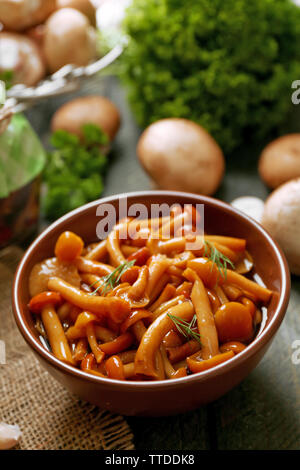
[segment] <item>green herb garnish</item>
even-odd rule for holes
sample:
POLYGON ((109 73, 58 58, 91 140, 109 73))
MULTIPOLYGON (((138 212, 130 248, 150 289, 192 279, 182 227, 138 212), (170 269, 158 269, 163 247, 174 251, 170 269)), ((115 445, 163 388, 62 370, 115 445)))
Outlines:
POLYGON ((231 260, 218 250, 212 243, 208 241, 204 241, 205 246, 204 255, 205 256, 206 256, 216 265, 221 276, 225 279, 227 278, 227 273, 228 265, 233 269, 235 269, 235 267, 231 260))
MULTIPOLYGON (((105 276, 100 278, 101 281, 104 281, 89 295, 93 295, 100 290, 100 295, 104 295, 113 289, 119 282, 121 278, 125 271, 134 265, 135 261, 136 260, 130 260, 132 261, 127 261, 118 266, 113 272, 105 276)), ((100 281, 97 280, 92 284, 88 287, 91 287, 100 281)))
POLYGON ((0 73, 0 80, 4 82, 7 90, 11 88, 13 84, 13 76, 14 74, 12 70, 5 70, 0 73))
POLYGON ((51 144, 55 149, 48 154, 48 162, 44 172, 43 179, 46 186, 46 192, 42 201, 43 211, 47 219, 51 220, 56 219, 66 213, 90 201, 97 199, 101 194, 103 190, 103 177, 105 173, 107 165, 107 159, 100 147, 108 143, 108 138, 104 132, 97 126, 93 124, 87 124, 82 127, 83 139, 81 140, 75 135, 63 130, 58 130, 54 132, 51 138, 51 144))
POLYGON ((197 318, 195 314, 190 322, 188 322, 168 313, 169 318, 172 320, 175 325, 177 329, 185 338, 189 339, 193 339, 197 341, 201 344, 200 338, 200 334, 194 330, 195 326, 196 328, 197 318))

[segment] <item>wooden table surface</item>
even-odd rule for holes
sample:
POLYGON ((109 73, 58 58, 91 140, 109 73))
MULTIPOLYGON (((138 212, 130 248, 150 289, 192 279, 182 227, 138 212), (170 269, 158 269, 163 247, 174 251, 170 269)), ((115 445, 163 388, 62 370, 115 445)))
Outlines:
MULTIPOLYGON (((290 304, 284 321, 269 350, 257 368, 238 386, 222 398, 212 404, 195 411, 173 417, 159 418, 127 418, 135 436, 136 449, 172 449, 176 450, 217 449, 300 449, 300 365, 294 365, 291 360, 293 340, 300 339, 300 278, 293 278, 290 304)), ((122 116, 122 126, 114 145, 104 195, 108 195, 152 188, 149 180, 137 162, 135 149, 140 132, 129 109, 123 90, 115 79, 107 77, 86 85, 79 94, 95 93, 104 94, 110 98, 119 106, 122 116)), ((245 143, 245 149, 227 158, 227 170, 223 184, 216 196, 228 202, 241 195, 253 195, 264 198, 269 194, 257 175, 256 164, 260 149, 253 149, 250 143, 245 143)), ((28 117, 45 144, 48 143, 50 118, 59 105, 73 96, 69 95, 44 102, 27 112, 28 117)))

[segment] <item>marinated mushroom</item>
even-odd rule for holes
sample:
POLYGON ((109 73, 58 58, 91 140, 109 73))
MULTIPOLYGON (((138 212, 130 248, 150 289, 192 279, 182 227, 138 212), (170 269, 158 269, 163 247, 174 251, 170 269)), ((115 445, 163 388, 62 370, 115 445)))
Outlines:
POLYGON ((259 172, 262 179, 270 188, 275 188, 288 181, 295 178, 300 177, 300 133, 291 134, 280 137, 267 145, 260 156, 259 165, 259 172))
POLYGON ((300 178, 290 181, 281 186, 272 193, 266 201, 262 219, 262 224, 278 242, 286 255, 292 274, 300 275, 300 246, 299 242, 300 238, 300 178))
POLYGON ((51 125, 52 131, 62 129, 82 137, 82 126, 87 123, 92 123, 98 125, 108 136, 111 142, 113 140, 120 126, 120 114, 118 108, 108 99, 102 96, 96 95, 90 95, 77 98, 66 103, 56 111, 52 119, 51 125))
POLYGON ((2 23, 6 29, 14 31, 21 31, 25 29, 44 22, 49 15, 56 9, 56 0, 0 0, 0 23, 2 23))
POLYGON ((78 66, 82 66, 86 65, 96 57, 96 34, 95 30, 90 24, 86 16, 77 10, 70 8, 64 8, 58 10, 51 15, 45 24, 45 31, 43 45, 43 52, 50 72, 54 72, 67 64, 73 64, 78 66))
POLYGON ((13 84, 20 83, 30 86, 34 85, 43 78, 46 72, 44 63, 39 50, 35 43, 29 38, 23 35, 14 33, 2 32, 0 35, 0 73, 7 71, 12 71, 12 80, 13 84))
POLYGON ((138 143, 137 152, 140 161, 146 171, 154 181, 157 186, 162 189, 189 191, 209 195, 214 194, 221 182, 224 172, 225 165, 223 153, 213 138, 199 125, 186 119, 172 118, 157 121, 149 126, 143 133, 138 143))
POLYGON ((92 25, 96 26, 96 11, 94 6, 91 0, 56 0, 57 8, 57 9, 66 8, 73 8, 79 11, 84 14, 88 18, 92 25))

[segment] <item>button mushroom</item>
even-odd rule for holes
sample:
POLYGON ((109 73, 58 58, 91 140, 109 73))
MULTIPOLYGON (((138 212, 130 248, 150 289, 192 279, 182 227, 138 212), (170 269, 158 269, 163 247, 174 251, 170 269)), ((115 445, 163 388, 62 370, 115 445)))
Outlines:
POLYGON ((13 33, 3 32, 0 35, 0 72, 11 71, 13 72, 13 83, 22 83, 28 86, 33 86, 45 76, 45 67, 39 50, 35 43, 29 38, 23 35, 13 33))
POLYGON ((291 134, 283 136, 275 140, 266 146, 260 157, 259 164, 259 172, 262 179, 270 188, 275 188, 288 181, 295 178, 300 177, 300 133, 296 134, 291 134))
POLYGON ((238 198, 237 198, 231 202, 231 205, 237 209, 243 212, 249 216, 253 218, 259 222, 261 222, 263 212, 264 208, 264 202, 262 199, 252 196, 243 196, 238 198))
POLYGON ((222 180, 225 166, 223 154, 220 148, 213 138, 199 125, 186 119, 172 118, 157 121, 149 126, 143 133, 138 143, 137 152, 140 162, 159 188, 173 190, 187 191, 209 195, 214 194, 222 180))
POLYGON ((55 10, 56 4, 56 0, 0 0, 0 21, 6 29, 14 31, 21 31, 34 25, 44 22, 49 15, 55 10))
POLYGON ((281 186, 272 193, 266 201, 262 219, 262 224, 278 242, 285 253, 292 273, 300 276, 300 246, 299 242, 300 238, 300 178, 290 181, 281 186))
POLYGON ((0 450, 7 450, 13 448, 18 442, 21 436, 21 432, 19 426, 17 425, 10 425, 3 422, 0 422, 0 450))
POLYGON ((86 16, 77 10, 70 8, 63 8, 55 12, 50 16, 45 24, 45 32, 43 46, 43 50, 48 67, 50 72, 54 72, 67 64, 73 64, 78 66, 82 66, 86 65, 96 57, 96 35, 95 30, 90 24, 86 16))
POLYGON ((102 96, 94 95, 90 95, 77 98, 68 102, 58 109, 53 116, 51 124, 52 131, 62 129, 82 137, 82 126, 87 123, 92 123, 98 125, 108 136, 111 142, 113 140, 120 126, 120 114, 118 108, 108 99, 102 96))
POLYGON ((96 25, 96 13, 95 8, 91 0, 56 0, 57 8, 57 9, 66 8, 73 8, 79 11, 85 15, 86 15, 92 25, 96 25))

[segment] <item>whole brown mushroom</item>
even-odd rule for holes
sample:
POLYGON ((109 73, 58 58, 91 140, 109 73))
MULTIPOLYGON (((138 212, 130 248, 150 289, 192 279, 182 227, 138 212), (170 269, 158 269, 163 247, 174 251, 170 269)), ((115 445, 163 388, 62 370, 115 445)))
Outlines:
POLYGON ((96 95, 90 95, 77 98, 66 103, 57 110, 53 116, 51 123, 51 127, 52 131, 62 129, 77 135, 82 139, 82 126, 87 123, 92 123, 98 125, 108 136, 110 141, 113 140, 120 126, 120 114, 118 108, 108 99, 102 96, 96 95))
POLYGON ((259 165, 259 172, 262 179, 270 188, 276 188, 282 184, 290 180, 300 176, 300 133, 290 134, 280 137, 267 145, 260 156, 259 165))
POLYGON ((141 163, 158 188, 165 189, 194 192, 206 195, 211 195, 215 193, 221 182, 224 173, 225 165, 223 153, 214 139, 201 126, 187 119, 174 118, 160 120, 150 125, 141 136, 137 148, 137 153, 141 163))
POLYGON ((77 66, 82 66, 86 65, 96 57, 96 35, 95 30, 90 24, 86 16, 77 10, 70 8, 63 8, 55 12, 50 16, 45 24, 45 31, 43 45, 43 52, 50 72, 54 72, 67 64, 73 64, 77 66))
POLYGON ((0 23, 2 23, 6 29, 14 31, 21 31, 25 29, 44 22, 49 15, 56 9, 56 0, 0 0, 0 23))
POLYGON ((286 256, 292 273, 300 276, 300 178, 290 181, 277 188, 269 197, 266 201, 262 218, 262 224, 280 244, 286 256))
POLYGON ((21 433, 20 429, 18 425, 10 425, 6 423, 2 422, 0 422, 0 450, 7 450, 12 448, 17 445, 17 444, 21 437, 21 433))
POLYGON ((96 24, 96 11, 94 6, 91 1, 92 0, 56 0, 57 8, 57 9, 66 8, 72 8, 77 10, 86 15, 89 20, 94 27, 96 24))
POLYGON ((0 35, 0 72, 12 71, 13 75, 12 79, 13 84, 20 83, 30 86, 34 85, 45 76, 46 70, 39 50, 34 41, 24 35, 14 33, 2 32, 0 35))

